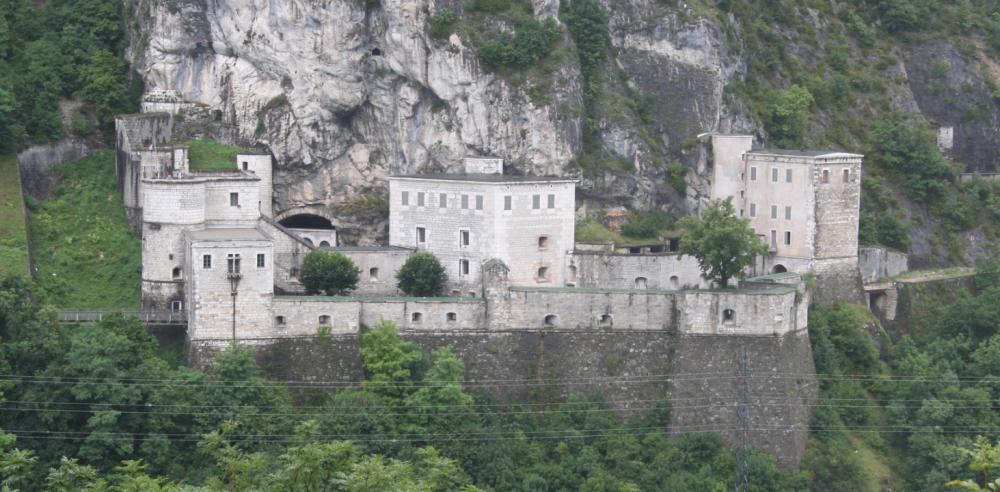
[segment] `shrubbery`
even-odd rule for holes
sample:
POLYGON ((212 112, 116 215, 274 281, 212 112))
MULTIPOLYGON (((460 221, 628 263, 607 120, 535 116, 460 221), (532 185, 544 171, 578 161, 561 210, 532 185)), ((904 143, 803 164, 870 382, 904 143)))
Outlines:
POLYGON ((926 203, 935 203, 944 197, 949 185, 954 178, 953 170, 938 148, 935 138, 924 121, 905 117, 897 112, 878 121, 872 131, 869 149, 866 153, 866 161, 881 169, 892 173, 901 183, 905 194, 915 201, 926 203))
POLYGON ((557 23, 552 18, 541 21, 532 19, 518 25, 513 37, 504 36, 488 40, 479 47, 478 52, 480 59, 487 68, 497 71, 523 69, 531 66, 551 52, 560 35, 561 31, 557 23))
POLYGON ((331 252, 320 250, 314 250, 307 255, 303 261, 301 269, 300 279, 308 294, 316 294, 321 293, 331 296, 345 295, 352 290, 356 288, 359 278, 360 271, 352 260, 338 252, 331 252))
POLYGON ((419 252, 411 255, 397 274, 398 286, 400 290, 411 296, 426 297, 439 296, 448 279, 445 270, 436 256, 428 252, 419 252))

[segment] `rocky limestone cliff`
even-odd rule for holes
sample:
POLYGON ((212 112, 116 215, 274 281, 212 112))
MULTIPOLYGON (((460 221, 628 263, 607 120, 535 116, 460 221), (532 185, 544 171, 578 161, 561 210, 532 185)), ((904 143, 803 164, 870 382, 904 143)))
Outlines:
MULTIPOLYGON (((452 168, 463 155, 498 155, 506 158, 511 172, 542 175, 577 175, 567 164, 581 153, 579 68, 570 56, 558 69, 548 97, 540 103, 505 79, 483 70, 476 55, 457 34, 438 41, 427 34, 429 20, 438 7, 431 1, 386 0, 367 12, 362 1, 340 0, 322 2, 250 0, 215 1, 141 1, 131 14, 138 21, 130 34, 129 57, 150 89, 174 89, 188 99, 221 111, 221 118, 237 127, 237 144, 267 144, 278 160, 276 190, 279 210, 303 205, 339 202, 369 186, 382 184, 387 173, 452 168)), ((627 76, 627 83, 647 93, 657 140, 666 148, 679 149, 682 141, 704 131, 749 131, 754 128, 739 106, 725 103, 724 85, 740 73, 741 61, 726 52, 723 33, 709 21, 681 23, 654 0, 647 0, 614 12, 609 21, 612 43, 619 55, 615 63, 627 76)), ((665 201, 683 206, 683 201, 664 184, 661 170, 653 169, 649 148, 629 119, 601 118, 601 134, 605 147, 633 162, 637 172, 630 176, 599 176, 583 183, 599 197, 620 196, 643 208, 665 201)), ((538 17, 553 16, 558 10, 558 2, 534 2, 538 17)), ((705 160, 697 152, 689 161, 705 160)))
MULTIPOLYGON (((749 50, 742 24, 731 13, 698 11, 684 3, 656 0, 602 0, 608 13, 609 57, 602 69, 603 88, 596 115, 600 148, 618 161, 618 167, 584 171, 575 162, 584 151, 582 74, 571 35, 564 28, 561 45, 565 47, 543 96, 532 92, 532 85, 485 70, 465 32, 438 39, 429 36, 430 23, 440 9, 450 8, 463 20, 469 3, 425 0, 141 0, 129 6, 129 60, 145 80, 148 90, 178 90, 186 99, 205 105, 228 130, 211 136, 243 146, 265 145, 277 156, 276 212, 304 206, 326 207, 335 217, 363 196, 383 194, 388 173, 454 169, 463 155, 494 155, 506 158, 509 173, 580 176, 580 203, 587 211, 613 204, 681 211, 693 211, 707 192, 708 150, 695 139, 701 132, 753 132, 765 144, 767 136, 733 86, 746 80, 748 60, 760 55, 749 50), (687 166, 686 194, 670 185, 669 162, 687 166), (641 94, 641 108, 629 107, 628 94, 641 94)), ((961 52, 947 40, 894 45, 873 68, 885 82, 877 96, 863 96, 846 115, 847 120, 869 121, 888 110, 920 113, 935 126, 954 126, 953 155, 974 170, 996 172, 995 148, 1000 142, 1000 117, 991 95, 993 63, 961 52)), ((781 48, 802 72, 827 62, 825 35, 843 31, 840 21, 803 6, 796 15, 806 35, 775 25, 781 48)), ((831 128, 844 123, 827 110, 815 115, 809 132, 817 142, 843 142, 831 128)), ((532 0, 535 18, 558 17, 559 0, 532 0)), ((502 19, 492 21, 489 28, 508 33, 514 28, 502 19)), ((867 56, 854 46, 851 61, 867 56)))

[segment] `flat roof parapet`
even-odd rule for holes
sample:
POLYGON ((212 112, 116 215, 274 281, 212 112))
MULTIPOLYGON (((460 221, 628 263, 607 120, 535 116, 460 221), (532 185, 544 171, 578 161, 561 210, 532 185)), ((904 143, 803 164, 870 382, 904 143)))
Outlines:
POLYGON ((574 183, 578 181, 571 178, 551 176, 513 176, 497 174, 435 173, 429 174, 393 175, 392 179, 434 180, 441 181, 460 181, 484 183, 533 183, 537 182, 544 183, 574 183))

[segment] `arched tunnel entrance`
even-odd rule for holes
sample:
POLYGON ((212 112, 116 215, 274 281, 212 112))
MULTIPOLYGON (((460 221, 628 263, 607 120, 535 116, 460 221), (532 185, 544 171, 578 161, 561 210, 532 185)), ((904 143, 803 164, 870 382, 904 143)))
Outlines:
POLYGON ((337 230, 333 223, 328 219, 318 215, 306 213, 301 213, 288 216, 279 220, 280 224, 294 232, 305 241, 312 245, 324 247, 334 247, 338 245, 337 238, 337 230))

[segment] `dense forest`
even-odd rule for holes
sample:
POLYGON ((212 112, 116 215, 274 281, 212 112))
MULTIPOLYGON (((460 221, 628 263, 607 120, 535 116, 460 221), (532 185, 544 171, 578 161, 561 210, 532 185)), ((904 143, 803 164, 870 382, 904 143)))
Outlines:
MULTIPOLYGON (((975 437, 1000 440, 1000 417, 995 410, 1000 370, 1000 278, 997 264, 985 265, 966 289, 949 289, 942 304, 916 307, 921 320, 907 333, 870 335, 877 322, 861 307, 847 304, 814 308, 810 315, 810 334, 821 384, 821 400, 815 404, 807 455, 799 471, 782 473, 771 456, 753 450, 747 455, 725 449, 717 431, 697 428, 678 436, 669 434, 670 405, 665 399, 645 403, 622 415, 598 394, 583 394, 555 401, 540 386, 531 400, 517 403, 496 400, 483 382, 465 381, 462 362, 447 348, 426 355, 400 337, 391 323, 364 329, 359 342, 366 378, 353 384, 264 379, 250 348, 234 345, 220 354, 210 375, 181 365, 177 353, 164 352, 136 320, 120 318, 75 327, 58 325, 44 295, 30 283, 11 277, 0 288, 0 375, 2 381, 0 463, 6 486, 24 490, 79 490, 83 489, 154 490, 195 486, 210 490, 281 489, 312 490, 587 490, 732 490, 737 476, 748 476, 750 490, 855 491, 904 487, 908 490, 943 490, 947 480, 973 477, 968 468, 975 437)), ((544 380, 519 383, 545 386, 544 380)))
POLYGON ((123 2, 112 0, 60 0, 41 2, 26 0, 1 0, 0 5, 0 154, 19 150, 29 145, 54 141, 69 134, 111 142, 114 115, 136 111, 142 90, 141 78, 131 74, 123 57, 126 44, 122 14, 123 2))

